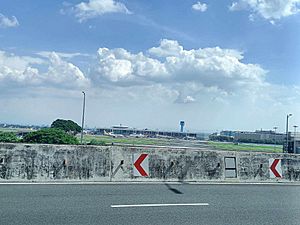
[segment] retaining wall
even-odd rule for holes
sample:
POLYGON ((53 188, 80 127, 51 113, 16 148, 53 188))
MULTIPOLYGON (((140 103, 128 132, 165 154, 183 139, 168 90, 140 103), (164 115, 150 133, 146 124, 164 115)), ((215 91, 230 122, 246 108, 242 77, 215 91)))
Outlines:
POLYGON ((98 146, 76 146, 54 145, 16 144, 0 144, 0 182, 11 181, 76 181, 80 180, 85 181, 218 181, 235 180, 241 182, 289 182, 300 181, 300 155, 245 152, 233 152, 193 149, 188 148, 144 147, 98 146), (137 177, 133 175, 133 153, 144 153, 148 154, 149 164, 149 177, 137 177), (281 159, 282 178, 271 178, 270 173, 269 159, 281 159), (226 157, 235 162, 236 169, 227 169, 228 165, 225 165, 226 157), (230 178, 231 174, 235 174, 234 178, 230 178))

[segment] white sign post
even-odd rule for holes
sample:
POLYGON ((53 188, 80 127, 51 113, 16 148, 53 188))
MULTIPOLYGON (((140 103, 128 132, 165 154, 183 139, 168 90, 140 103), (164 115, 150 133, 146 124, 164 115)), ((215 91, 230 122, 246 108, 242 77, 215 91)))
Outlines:
POLYGON ((145 177, 149 176, 149 165, 148 154, 147 154, 141 153, 143 154, 133 154, 133 175, 136 176, 140 176, 145 177))
POLYGON ((270 178, 282 178, 282 172, 281 163, 281 159, 276 159, 272 158, 270 159, 269 160, 269 166, 270 178))

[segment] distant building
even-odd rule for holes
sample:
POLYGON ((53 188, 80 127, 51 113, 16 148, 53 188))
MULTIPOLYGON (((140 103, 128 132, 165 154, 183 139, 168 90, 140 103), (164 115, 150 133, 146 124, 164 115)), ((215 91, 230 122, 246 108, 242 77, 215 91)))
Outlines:
POLYGON ((255 132, 241 131, 236 133, 234 137, 234 140, 240 142, 249 142, 256 143, 275 144, 283 144, 285 136, 284 134, 280 133, 275 133, 274 131, 268 130, 270 131, 260 130, 256 130, 255 132))
POLYGON ((283 143, 285 139, 285 135, 281 133, 275 133, 274 131, 270 130, 257 130, 253 132, 249 131, 231 131, 225 130, 227 131, 221 131, 219 136, 223 136, 232 137, 234 141, 239 142, 259 143, 272 144, 283 144, 283 143))
MULTIPOLYGON (((293 153, 300 154, 300 133, 289 132, 288 139, 289 140, 288 143, 288 148, 286 152, 291 153, 293 153)), ((284 144, 284 149, 286 149, 286 144, 284 144)), ((286 138, 285 139, 286 141, 286 138)))
POLYGON ((209 138, 209 134, 207 133, 196 133, 196 139, 199 140, 208 140, 209 138))
POLYGON ((113 129, 127 129, 130 127, 126 126, 125 126, 121 124, 119 125, 112 126, 113 129))
POLYGON ((224 130, 226 131, 222 131, 221 130, 220 135, 225 136, 231 137, 235 137, 235 136, 238 131, 234 131, 224 130))
POLYGON ((234 137, 221 134, 215 133, 209 135, 209 140, 215 141, 228 142, 232 142, 234 141, 234 137))
POLYGON ((144 129, 138 129, 121 126, 114 126, 111 128, 96 128, 92 133, 96 135, 103 135, 106 133, 120 134, 125 136, 129 136, 135 134, 140 134, 144 135, 148 137, 161 137, 180 138, 182 139, 187 138, 193 138, 197 139, 197 137, 198 137, 196 133, 185 132, 165 131, 154 130, 144 129))

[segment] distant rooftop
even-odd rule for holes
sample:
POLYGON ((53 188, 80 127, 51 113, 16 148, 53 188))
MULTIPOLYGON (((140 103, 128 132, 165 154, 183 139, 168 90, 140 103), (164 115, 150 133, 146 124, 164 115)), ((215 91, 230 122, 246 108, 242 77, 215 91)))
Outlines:
POLYGON ((121 124, 119 125, 115 125, 111 127, 114 129, 127 129, 130 127, 126 126, 125 126, 121 124))

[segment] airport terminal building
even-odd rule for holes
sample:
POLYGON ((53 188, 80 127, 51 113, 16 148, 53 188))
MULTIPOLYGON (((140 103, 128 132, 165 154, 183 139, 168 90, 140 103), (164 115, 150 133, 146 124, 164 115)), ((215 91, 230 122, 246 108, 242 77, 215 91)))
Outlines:
POLYGON ((93 134, 98 135, 104 135, 105 133, 109 133, 118 134, 126 136, 137 134, 138 135, 144 135, 148 137, 153 137, 153 138, 157 137, 178 138, 182 139, 187 138, 192 138, 196 139, 198 134, 194 133, 186 132, 166 131, 153 130, 145 129, 140 129, 130 128, 126 126, 120 126, 122 125, 118 126, 114 126, 110 128, 98 128, 93 131, 93 134))

